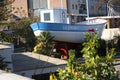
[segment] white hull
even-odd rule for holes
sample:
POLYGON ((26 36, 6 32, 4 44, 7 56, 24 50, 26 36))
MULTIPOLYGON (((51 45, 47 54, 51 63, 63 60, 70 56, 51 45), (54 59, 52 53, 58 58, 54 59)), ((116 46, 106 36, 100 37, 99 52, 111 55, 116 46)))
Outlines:
MULTIPOLYGON (((68 42, 75 43, 79 43, 83 41, 84 41, 85 35, 85 34, 89 32, 73 32, 59 31, 49 31, 51 34, 51 36, 54 36, 54 40, 59 41, 68 42)), ((34 31, 34 34, 37 36, 41 34, 41 32, 45 32, 41 30, 36 30, 38 31, 34 31)), ((102 31, 98 31, 100 32, 96 32, 99 34, 99 39, 101 36, 102 31)))

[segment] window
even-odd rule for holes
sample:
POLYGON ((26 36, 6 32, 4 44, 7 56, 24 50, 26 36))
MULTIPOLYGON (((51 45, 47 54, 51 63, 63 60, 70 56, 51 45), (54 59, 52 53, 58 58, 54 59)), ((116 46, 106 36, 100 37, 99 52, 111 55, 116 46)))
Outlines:
POLYGON ((72 4, 72 9, 74 9, 74 4, 72 4))
POLYGON ((44 21, 50 21, 50 13, 44 13, 44 21))
POLYGON ((78 8, 76 4, 76 6, 76 11, 78 8))

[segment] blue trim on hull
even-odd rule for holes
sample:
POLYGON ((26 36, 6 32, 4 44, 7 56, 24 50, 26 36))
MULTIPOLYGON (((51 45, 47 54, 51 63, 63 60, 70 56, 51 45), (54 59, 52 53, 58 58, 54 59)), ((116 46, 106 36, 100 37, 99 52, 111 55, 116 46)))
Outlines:
POLYGON ((101 24, 91 25, 79 25, 81 24, 76 25, 78 24, 74 25, 61 23, 44 23, 38 22, 36 23, 31 24, 31 29, 32 27, 33 31, 39 30, 52 31, 68 31, 81 32, 85 32, 89 30, 87 29, 94 29, 96 28, 94 27, 99 28, 100 30, 104 28, 100 26, 106 24, 104 23, 103 23, 100 25, 101 24), (96 26, 97 26, 98 27, 96 27, 96 26))

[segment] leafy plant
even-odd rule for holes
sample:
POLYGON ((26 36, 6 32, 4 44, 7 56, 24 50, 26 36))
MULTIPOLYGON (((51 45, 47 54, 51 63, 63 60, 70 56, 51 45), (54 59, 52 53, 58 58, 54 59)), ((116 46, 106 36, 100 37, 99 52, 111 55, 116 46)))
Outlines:
POLYGON ((86 42, 82 45, 84 45, 84 47, 82 51, 83 53, 83 57, 85 58, 85 62, 84 66, 85 68, 81 71, 88 75, 88 78, 94 80, 112 80, 116 77, 114 65, 114 60, 113 58, 115 54, 114 51, 114 49, 110 49, 105 57, 101 57, 96 54, 97 52, 98 46, 99 48, 99 43, 97 39, 97 36, 99 35, 95 34, 92 36, 91 37, 88 33, 86 36, 86 42))
POLYGON ((113 48, 109 50, 105 57, 101 57, 97 54, 97 50, 99 47, 99 41, 97 40, 98 36, 97 34, 91 34, 93 35, 87 34, 86 33, 86 38, 84 43, 83 44, 84 47, 83 48, 81 52, 83 53, 83 56, 85 60, 85 62, 83 63, 78 64, 78 62, 76 62, 75 56, 75 52, 74 50, 70 50, 69 52, 69 56, 70 56, 68 60, 67 66, 66 66, 65 70, 61 69, 58 70, 58 75, 56 76, 53 76, 55 74, 52 74, 53 77, 50 79, 53 80, 114 80, 117 76, 116 72, 117 72, 114 67, 114 58, 113 58, 115 54, 113 48))

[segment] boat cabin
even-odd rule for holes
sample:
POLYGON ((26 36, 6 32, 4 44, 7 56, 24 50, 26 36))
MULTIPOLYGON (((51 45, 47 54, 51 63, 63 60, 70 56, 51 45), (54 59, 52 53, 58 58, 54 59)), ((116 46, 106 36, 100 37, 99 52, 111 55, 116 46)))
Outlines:
POLYGON ((41 10, 40 14, 41 18, 41 22, 55 23, 67 23, 67 10, 65 9, 47 9, 45 10, 41 10))

